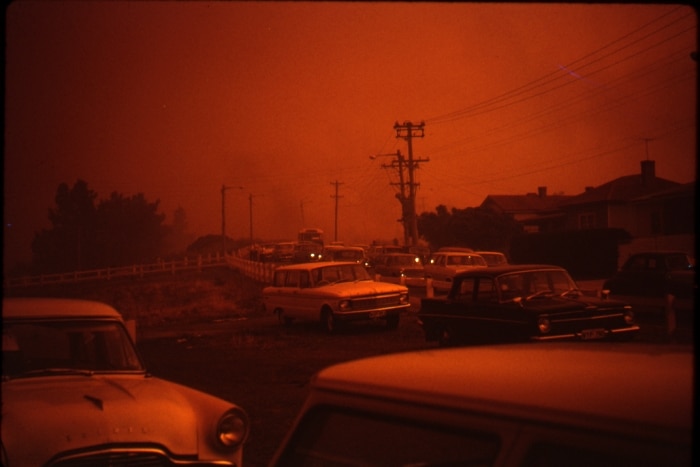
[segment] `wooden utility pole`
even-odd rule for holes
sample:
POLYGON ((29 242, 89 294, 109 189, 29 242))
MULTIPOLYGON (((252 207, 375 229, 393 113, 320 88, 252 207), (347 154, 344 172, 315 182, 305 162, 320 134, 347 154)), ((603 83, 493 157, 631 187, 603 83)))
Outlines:
POLYGON ((411 240, 411 245, 416 246, 419 240, 417 225, 416 202, 417 184, 415 180, 415 171, 418 167, 418 162, 426 162, 430 159, 418 159, 414 158, 413 153, 412 140, 416 137, 424 137, 424 122, 416 124, 406 120, 402 125, 396 122, 394 126, 397 138, 402 138, 407 141, 408 151, 408 160, 406 163, 408 171, 408 195, 402 198, 402 210, 411 240))
POLYGON ((335 198, 335 224, 334 237, 334 241, 338 242, 338 200, 341 196, 340 197, 338 193, 339 189, 339 185, 343 183, 336 180, 335 182, 331 182, 331 185, 335 185, 335 195, 330 196, 334 198, 335 198))

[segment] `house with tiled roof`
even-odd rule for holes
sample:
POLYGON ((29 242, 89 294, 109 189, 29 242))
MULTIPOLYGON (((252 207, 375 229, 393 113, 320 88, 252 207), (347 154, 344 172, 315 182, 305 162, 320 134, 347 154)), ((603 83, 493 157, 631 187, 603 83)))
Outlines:
POLYGON ((490 209, 495 212, 511 215, 517 221, 523 225, 525 231, 530 233, 543 232, 550 232, 563 230, 566 224, 566 213, 558 207, 572 197, 563 195, 548 195, 546 187, 540 186, 537 193, 529 193, 525 195, 488 195, 479 207, 490 209))
POLYGON ((558 232, 604 228, 616 228, 626 230, 634 240, 621 251, 621 256, 640 250, 681 249, 694 255, 695 245, 695 182, 684 184, 656 177, 654 160, 643 160, 640 173, 620 177, 596 187, 588 187, 583 193, 573 196, 548 196, 545 188, 540 188, 537 195, 489 195, 481 205, 495 211, 510 214, 524 226, 526 232, 558 232))

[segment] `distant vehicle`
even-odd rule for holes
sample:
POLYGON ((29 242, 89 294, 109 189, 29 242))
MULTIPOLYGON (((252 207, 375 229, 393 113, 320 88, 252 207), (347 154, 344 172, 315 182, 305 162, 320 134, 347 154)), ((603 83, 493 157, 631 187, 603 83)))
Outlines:
POLYGON ((263 301, 266 310, 277 315, 281 323, 288 324, 295 320, 317 321, 323 324, 329 333, 335 332, 345 323, 353 321, 368 321, 377 320, 384 321, 388 329, 395 329, 399 323, 400 314, 406 312, 410 306, 408 289, 402 285, 373 281, 364 267, 358 263, 324 262, 279 266, 274 273, 273 284, 263 289, 263 301))
POLYGON ((316 228, 303 228, 298 233, 298 242, 310 242, 317 243, 321 245, 325 244, 324 243, 323 236, 323 230, 316 228))
POLYGON ((279 263, 292 262, 294 258, 295 252, 295 242, 282 242, 274 244, 272 255, 272 261, 279 263))
POLYGON ((323 252, 323 257, 325 261, 353 262, 367 266, 367 258, 364 250, 360 247, 336 246, 331 245, 326 247, 323 252))
POLYGON ((654 251, 636 253, 629 257, 619 271, 611 278, 604 282, 603 289, 609 291, 610 295, 650 297, 662 298, 669 294, 673 295, 679 298, 693 298, 697 290, 695 275, 695 258, 682 251, 654 251))
POLYGON ((450 290, 453 278, 457 273, 477 268, 483 268, 487 267, 486 261, 480 256, 474 253, 456 252, 451 252, 437 252, 431 258, 428 264, 424 264, 424 271, 425 277, 433 280, 433 287, 438 290, 450 290))
POLYGON ((452 287, 445 298, 422 298, 417 320, 425 332, 426 341, 435 341, 444 346, 465 343, 492 343, 508 341, 536 341, 570 339, 575 340, 589 340, 619 338, 631 338, 639 332, 630 305, 621 301, 609 300, 583 294, 565 269, 548 265, 510 265, 498 267, 476 269, 456 274, 453 279, 452 287))
POLYGON ((692 465, 694 408, 694 354, 661 347, 653 352, 616 344, 548 343, 428 350, 378 356, 334 365, 319 372, 311 382, 309 393, 291 428, 271 460, 270 467, 311 465, 356 466, 498 466, 506 467, 563 466, 581 467, 654 466, 684 467, 692 465))
POLYGON ((489 267, 507 265, 508 263, 507 257, 503 253, 494 251, 475 251, 475 253, 482 257, 486 262, 489 267))
POLYGON ((294 252, 292 262, 297 263, 320 261, 323 259, 323 245, 312 242, 299 242, 294 245, 294 252))
POLYGON ((386 253, 378 256, 371 261, 371 268, 374 273, 386 278, 392 278, 399 281, 403 279, 406 284, 414 286, 420 286, 425 284, 425 276, 424 267, 420 257, 414 254, 408 253, 386 253))
POLYGON ((2 299, 2 405, 1 430, 3 466, 54 466, 167 465, 172 466, 241 465, 243 445, 248 435, 250 424, 246 413, 237 405, 187 387, 154 377, 144 367, 120 313, 103 303, 75 300, 43 299, 2 299))

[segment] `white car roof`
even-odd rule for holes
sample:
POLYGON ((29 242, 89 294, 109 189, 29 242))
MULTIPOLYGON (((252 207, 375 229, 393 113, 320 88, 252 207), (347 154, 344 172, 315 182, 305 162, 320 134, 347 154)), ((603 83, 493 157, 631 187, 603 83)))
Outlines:
POLYGON ((278 270, 311 270, 326 266, 331 266, 336 267, 340 265, 344 265, 357 266, 357 263, 353 262, 340 262, 322 261, 317 262, 305 263, 300 263, 280 266, 275 269, 278 270))
POLYGON ((442 406, 448 410, 469 410, 555 422, 577 423, 594 429, 602 427, 609 429, 616 423, 642 430, 651 426, 687 431, 692 427, 693 407, 693 368, 692 351, 640 351, 638 346, 577 343, 565 344, 539 344, 509 345, 429 350, 381 356, 339 364, 321 371, 314 379, 314 387, 322 391, 357 394, 363 397, 397 399, 412 405, 442 406))
POLYGON ((3 320, 12 319, 69 318, 85 317, 96 318, 113 318, 121 320, 122 315, 110 306, 103 303, 93 301, 72 299, 40 298, 3 298, 2 312, 3 320))

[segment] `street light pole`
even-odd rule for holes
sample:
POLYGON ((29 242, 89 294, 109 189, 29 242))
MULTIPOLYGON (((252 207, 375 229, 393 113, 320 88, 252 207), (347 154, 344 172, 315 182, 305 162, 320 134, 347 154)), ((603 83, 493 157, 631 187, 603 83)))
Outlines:
POLYGON ((226 190, 237 188, 235 189, 243 189, 243 186, 230 186, 222 185, 221 190, 221 206, 222 212, 221 210, 222 221, 221 226, 222 224, 222 253, 224 261, 226 257, 226 234, 225 211, 225 194, 226 190))

